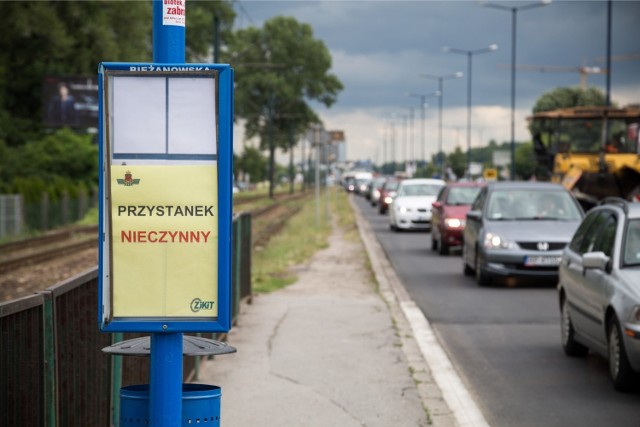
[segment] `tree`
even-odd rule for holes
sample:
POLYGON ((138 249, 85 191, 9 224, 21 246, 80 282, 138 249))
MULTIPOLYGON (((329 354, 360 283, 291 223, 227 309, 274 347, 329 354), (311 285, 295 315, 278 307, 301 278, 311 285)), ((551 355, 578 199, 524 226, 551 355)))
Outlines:
POLYGON ((5 23, 0 41, 0 136, 11 146, 19 145, 41 132, 42 81, 45 75, 96 75, 98 62, 107 60, 132 61, 150 60, 151 32, 151 9, 148 2, 56 2, 27 1, 23 2, 3 2, 2 9, 5 23))
POLYGON ((236 82, 235 101, 236 117, 245 120, 245 134, 248 138, 259 137, 262 148, 269 148, 269 166, 270 193, 272 197, 275 173, 275 148, 279 147, 285 150, 290 149, 292 128, 296 140, 314 123, 321 121, 308 104, 308 100, 315 100, 329 107, 336 101, 337 94, 343 87, 335 75, 328 73, 331 66, 331 56, 323 42, 313 38, 312 28, 307 24, 298 23, 294 18, 280 16, 267 21, 262 29, 250 27, 238 31, 230 42, 226 57, 235 70, 236 82))
MULTIPOLYGON (((48 75, 71 76, 96 76, 98 64, 103 61, 138 62, 149 62, 152 58, 152 4, 148 1, 14 1, 2 3, 2 12, 5 22, 0 40, 0 139, 5 139, 8 145, 15 146, 37 137, 42 130, 42 88, 43 78, 48 75)), ((218 16, 221 28, 220 37, 230 39, 231 29, 235 15, 229 1, 189 2, 186 32, 186 52, 188 60, 204 60, 210 52, 213 41, 213 28, 214 16, 218 16)))
POLYGON ((566 108, 581 106, 601 106, 606 105, 606 100, 605 96, 599 89, 592 87, 584 89, 577 87, 561 87, 545 93, 539 97, 533 108, 533 113, 555 110, 555 109, 566 108))
POLYGON ((226 45, 233 37, 232 28, 236 16, 230 1, 188 1, 187 6, 186 35, 186 58, 187 62, 206 62, 210 60, 210 56, 211 50, 216 41, 220 44, 226 45), (215 33, 216 23, 218 26, 218 34, 215 33), (220 43, 223 41, 227 41, 227 43, 220 43))
MULTIPOLYGON (((454 152, 449 154, 446 163, 450 167, 452 171, 457 177, 461 177, 465 176, 465 172, 467 167, 467 156, 462 150, 460 146, 456 146, 454 152)), ((443 177, 444 180, 448 177, 443 177)))
POLYGON ((235 166, 236 171, 242 171, 246 174, 249 174, 250 182, 255 183, 263 181, 266 177, 267 161, 258 149, 251 147, 245 147, 244 151, 239 158, 235 166))
POLYGON ((530 142, 518 144, 516 147, 515 158, 515 168, 517 172, 517 175, 525 179, 529 178, 529 177, 538 175, 537 170, 537 164, 533 150, 533 144, 530 142))

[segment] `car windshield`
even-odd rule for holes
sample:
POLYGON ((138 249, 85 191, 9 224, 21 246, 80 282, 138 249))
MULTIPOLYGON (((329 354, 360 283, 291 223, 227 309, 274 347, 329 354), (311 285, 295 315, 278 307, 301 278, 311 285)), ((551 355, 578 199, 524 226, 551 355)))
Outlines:
POLYGON ((451 187, 447 197, 446 204, 451 205, 468 205, 472 204, 481 188, 479 187, 451 187))
POLYGON ((567 191, 514 189, 507 190, 496 190, 491 194, 488 202, 487 217, 491 220, 553 220, 576 221, 581 219, 581 213, 577 205, 567 191))
POLYGON ((402 186, 399 191, 399 196, 436 196, 442 186, 431 184, 408 184, 402 186))
POLYGON ((625 243, 623 250, 624 262, 624 266, 640 266, 640 219, 634 219, 628 221, 625 243))

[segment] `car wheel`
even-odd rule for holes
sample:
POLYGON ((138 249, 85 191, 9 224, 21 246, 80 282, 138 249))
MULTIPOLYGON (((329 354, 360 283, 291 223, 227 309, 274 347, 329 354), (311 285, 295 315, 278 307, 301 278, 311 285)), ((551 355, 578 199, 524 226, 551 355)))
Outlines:
POLYGON ((440 235, 438 241, 438 251, 439 255, 448 255, 449 253, 449 248, 445 243, 443 240, 442 235, 440 235))
POLYGON ((489 276, 484 272, 483 272, 481 267, 480 264, 480 259, 478 255, 478 251, 476 249, 475 264, 474 262, 475 268, 475 273, 477 284, 482 287, 487 286, 491 284, 491 280, 489 276))
POLYGON ((462 250, 462 254, 463 270, 465 276, 472 276, 474 272, 472 268, 468 265, 466 261, 467 259, 467 255, 466 244, 465 246, 463 242, 462 250))
POLYGON ((432 228, 430 235, 431 237, 431 249, 435 251, 435 250, 439 249, 438 248, 437 240, 434 234, 435 232, 435 228, 432 228))
POLYGON ((632 369, 626 354, 621 330, 618 319, 614 316, 609 323, 608 342, 609 369, 611 378, 613 382, 615 389, 619 391, 631 391, 635 383, 637 375, 632 369))
POLYGON ((570 314, 568 300, 567 302, 566 296, 563 300, 561 307, 561 332, 562 346, 565 354, 569 356, 580 357, 585 356, 588 352, 588 348, 574 340, 574 331, 570 314))

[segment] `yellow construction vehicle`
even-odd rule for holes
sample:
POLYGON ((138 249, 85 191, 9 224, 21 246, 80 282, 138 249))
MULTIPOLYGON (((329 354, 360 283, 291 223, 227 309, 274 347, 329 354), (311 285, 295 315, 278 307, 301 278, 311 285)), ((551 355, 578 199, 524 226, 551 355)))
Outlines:
POLYGON ((624 108, 604 107, 576 107, 536 113, 528 119, 537 162, 545 168, 548 180, 561 183, 576 195, 585 208, 591 207, 604 197, 615 196, 630 200, 640 196, 640 105, 632 105, 624 108))

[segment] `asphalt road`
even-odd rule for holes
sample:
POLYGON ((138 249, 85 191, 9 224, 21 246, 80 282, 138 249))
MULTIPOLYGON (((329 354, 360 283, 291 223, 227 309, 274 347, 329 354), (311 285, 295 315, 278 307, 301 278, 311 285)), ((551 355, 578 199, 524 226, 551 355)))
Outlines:
POLYGON ((389 229, 387 215, 381 215, 362 198, 354 195, 364 216, 368 220, 410 295, 422 310, 441 340, 442 344, 490 425, 495 427, 554 426, 597 426, 640 427, 640 391, 633 394, 623 394, 614 390, 609 380, 607 362, 595 354, 580 359, 566 357, 561 349, 559 313, 554 284, 527 284, 523 286, 508 286, 478 287, 473 277, 464 276, 458 251, 444 257, 430 250, 430 234, 425 232, 393 232, 389 229))

